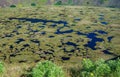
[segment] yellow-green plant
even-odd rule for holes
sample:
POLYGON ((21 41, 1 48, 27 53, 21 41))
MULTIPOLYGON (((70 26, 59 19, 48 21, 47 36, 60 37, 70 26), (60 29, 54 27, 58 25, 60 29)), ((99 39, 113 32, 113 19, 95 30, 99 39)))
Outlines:
MULTIPOLYGON (((97 62, 94 62, 89 59, 84 59, 82 62, 83 67, 80 71, 81 75, 80 73, 80 77, 120 77, 120 59, 107 61, 105 62, 106 61, 102 59, 95 61, 97 62)), ((77 77, 79 77, 78 75, 77 77)))
POLYGON ((106 62, 102 59, 101 59, 97 61, 96 62, 95 67, 96 67, 94 71, 94 72, 96 76, 97 77, 106 76, 104 75, 109 75, 111 71, 111 69, 107 63, 104 63, 106 62))
POLYGON ((64 77, 64 73, 63 73, 62 69, 50 61, 46 61, 44 62, 40 62, 33 68, 32 72, 32 76, 35 77, 64 77))

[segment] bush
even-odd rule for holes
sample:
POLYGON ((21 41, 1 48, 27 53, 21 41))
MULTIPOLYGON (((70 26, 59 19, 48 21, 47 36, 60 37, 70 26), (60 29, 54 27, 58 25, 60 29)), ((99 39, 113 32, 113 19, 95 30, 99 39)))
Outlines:
POLYGON ((94 67, 94 66, 93 62, 89 59, 83 59, 82 63, 83 67, 83 70, 87 71, 91 71, 94 67))
POLYGON ((80 76, 75 76, 78 77, 120 77, 120 59, 116 60, 112 60, 105 62, 105 60, 101 59, 95 62, 93 62, 89 59, 84 59, 82 62, 82 66, 83 66, 82 70, 78 72, 82 72, 80 74, 80 76))
POLYGON ((49 61, 44 61, 46 62, 40 62, 33 68, 32 72, 32 76, 35 77, 64 77, 64 74, 61 68, 57 66, 53 63, 49 61))
POLYGON ((104 64, 100 64, 96 67, 95 72, 95 73, 97 77, 106 76, 110 74, 111 70, 109 66, 107 64, 103 63, 104 64))
POLYGON ((15 8, 17 6, 15 5, 10 5, 11 8, 15 8))
POLYGON ((57 5, 62 5, 62 1, 58 1, 54 4, 57 5))
POLYGON ((36 6, 36 4, 35 3, 31 3, 31 6, 36 6))
POLYGON ((120 59, 116 60, 112 60, 108 62, 108 66, 109 65, 111 69, 111 73, 109 77, 120 77, 120 59))

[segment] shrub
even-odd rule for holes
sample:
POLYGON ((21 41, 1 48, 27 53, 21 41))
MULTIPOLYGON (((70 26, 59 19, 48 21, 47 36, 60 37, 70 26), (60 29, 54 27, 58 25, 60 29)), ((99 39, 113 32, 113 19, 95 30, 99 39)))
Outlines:
POLYGON ((101 59, 95 62, 95 71, 94 71, 97 76, 98 74, 98 77, 102 75, 102 76, 111 72, 109 71, 111 70, 107 63, 105 63, 105 60, 101 59))
POLYGON ((104 64, 100 64, 96 67, 95 72, 96 76, 99 77, 104 76, 109 74, 111 70, 109 66, 107 64, 103 63, 104 64))
POLYGON ((111 71, 110 66, 109 68, 108 63, 107 65, 103 59, 101 59, 99 60, 94 63, 95 62, 93 62, 89 59, 85 59, 82 61, 82 65, 83 67, 81 71, 82 71, 80 75, 82 76, 80 77, 99 77, 108 75, 111 71))
POLYGON ((116 71, 119 71, 120 73, 120 59, 118 59, 117 62, 116 67, 116 71))
POLYGON ((36 6, 36 4, 35 3, 31 3, 31 6, 36 6))
POLYGON ((40 62, 33 68, 32 72, 32 76, 35 77, 64 77, 64 74, 61 68, 57 66, 53 63, 49 61, 44 61, 46 62, 40 62))
POLYGON ((80 77, 90 77, 91 72, 94 70, 94 63, 89 59, 83 59, 82 64, 83 67, 81 71, 80 77))
POLYGON ((114 60, 109 60, 111 61, 107 61, 109 62, 107 63, 113 72, 114 71, 115 71, 117 67, 116 68, 117 62, 114 60))
POLYGON ((15 5, 10 5, 11 8, 15 8, 17 6, 15 5))
POLYGON ((62 5, 62 1, 58 1, 54 4, 57 5, 62 5))
POLYGON ((82 63, 83 67, 83 70, 87 71, 91 71, 92 70, 94 66, 93 62, 89 59, 83 59, 82 63))

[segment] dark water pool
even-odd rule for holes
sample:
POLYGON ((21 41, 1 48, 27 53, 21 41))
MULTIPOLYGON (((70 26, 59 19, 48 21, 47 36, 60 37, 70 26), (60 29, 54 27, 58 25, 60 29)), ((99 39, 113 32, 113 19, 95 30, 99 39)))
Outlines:
POLYGON ((22 39, 24 38, 20 38, 16 40, 18 41, 14 42, 18 44, 26 40, 22 39))
POLYGON ((22 45, 25 47, 29 47, 31 45, 27 44, 22 45))
POLYGON ((40 45, 40 41, 36 39, 34 39, 30 40, 30 41, 39 45, 40 45))
POLYGON ((101 22, 101 24, 106 25, 109 23, 107 22, 101 22))
POLYGON ((102 42, 103 40, 104 39, 100 38, 95 37, 98 35, 94 33, 88 33, 86 36, 90 39, 92 40, 88 42, 89 43, 84 46, 88 47, 92 48, 90 49, 96 50, 95 45, 96 47, 96 42, 102 42))
POLYGON ((28 22, 34 23, 43 22, 43 26, 44 25, 48 22, 51 22, 57 24, 64 24, 64 26, 68 24, 66 21, 59 20, 61 21, 48 20, 44 19, 46 20, 40 19, 28 18, 9 18, 9 20, 14 20, 12 19, 24 21, 30 21, 28 22))
POLYGON ((56 36, 51 36, 53 35, 49 36, 49 38, 54 38, 56 36))
POLYGON ((96 30, 93 32, 97 32, 101 34, 106 34, 108 33, 102 30, 96 30))
POLYGON ((114 37, 115 36, 110 36, 107 38, 109 43, 110 41, 111 43, 111 41, 114 37))
POLYGON ((80 21, 82 19, 78 18, 74 18, 74 21, 80 21))
POLYGON ((71 45, 75 47, 77 46, 76 43, 70 42, 66 42, 67 45, 71 45))
MULTIPOLYGON (((86 34, 81 32, 77 32, 76 34, 81 35, 83 35, 90 39, 90 41, 86 44, 83 46, 87 47, 92 48, 90 49, 96 50, 95 45, 96 47, 96 42, 102 42, 104 40, 102 38, 98 38, 96 37, 97 35, 98 34, 94 33, 96 31, 89 33, 86 34)), ((102 33, 104 33, 103 31, 102 33)), ((101 31, 100 32, 101 34, 101 31)))
POLYGON ((86 34, 79 31, 77 31, 76 34, 81 35, 85 35, 86 37, 86 34))
POLYGON ((105 54, 117 56, 115 54, 107 50, 103 50, 105 51, 101 51, 105 54))

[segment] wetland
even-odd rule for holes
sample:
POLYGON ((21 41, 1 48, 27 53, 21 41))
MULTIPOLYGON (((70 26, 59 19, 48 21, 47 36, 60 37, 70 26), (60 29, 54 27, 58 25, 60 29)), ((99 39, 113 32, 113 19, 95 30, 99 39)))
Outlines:
POLYGON ((20 63, 24 62, 28 63, 35 62, 43 60, 49 60, 60 63, 69 63, 71 64, 78 63, 81 59, 86 58, 91 58, 92 60, 96 60, 99 58, 103 58, 106 60, 120 55, 120 32, 119 34, 120 28, 120 9, 118 8, 109 8, 97 7, 93 7, 79 6, 81 7, 74 6, 70 7, 66 6, 59 6, 55 7, 53 6, 49 6, 49 8, 46 6, 42 6, 41 7, 37 7, 15 8, 8 8, 0 9, 0 60, 10 63, 20 63))

